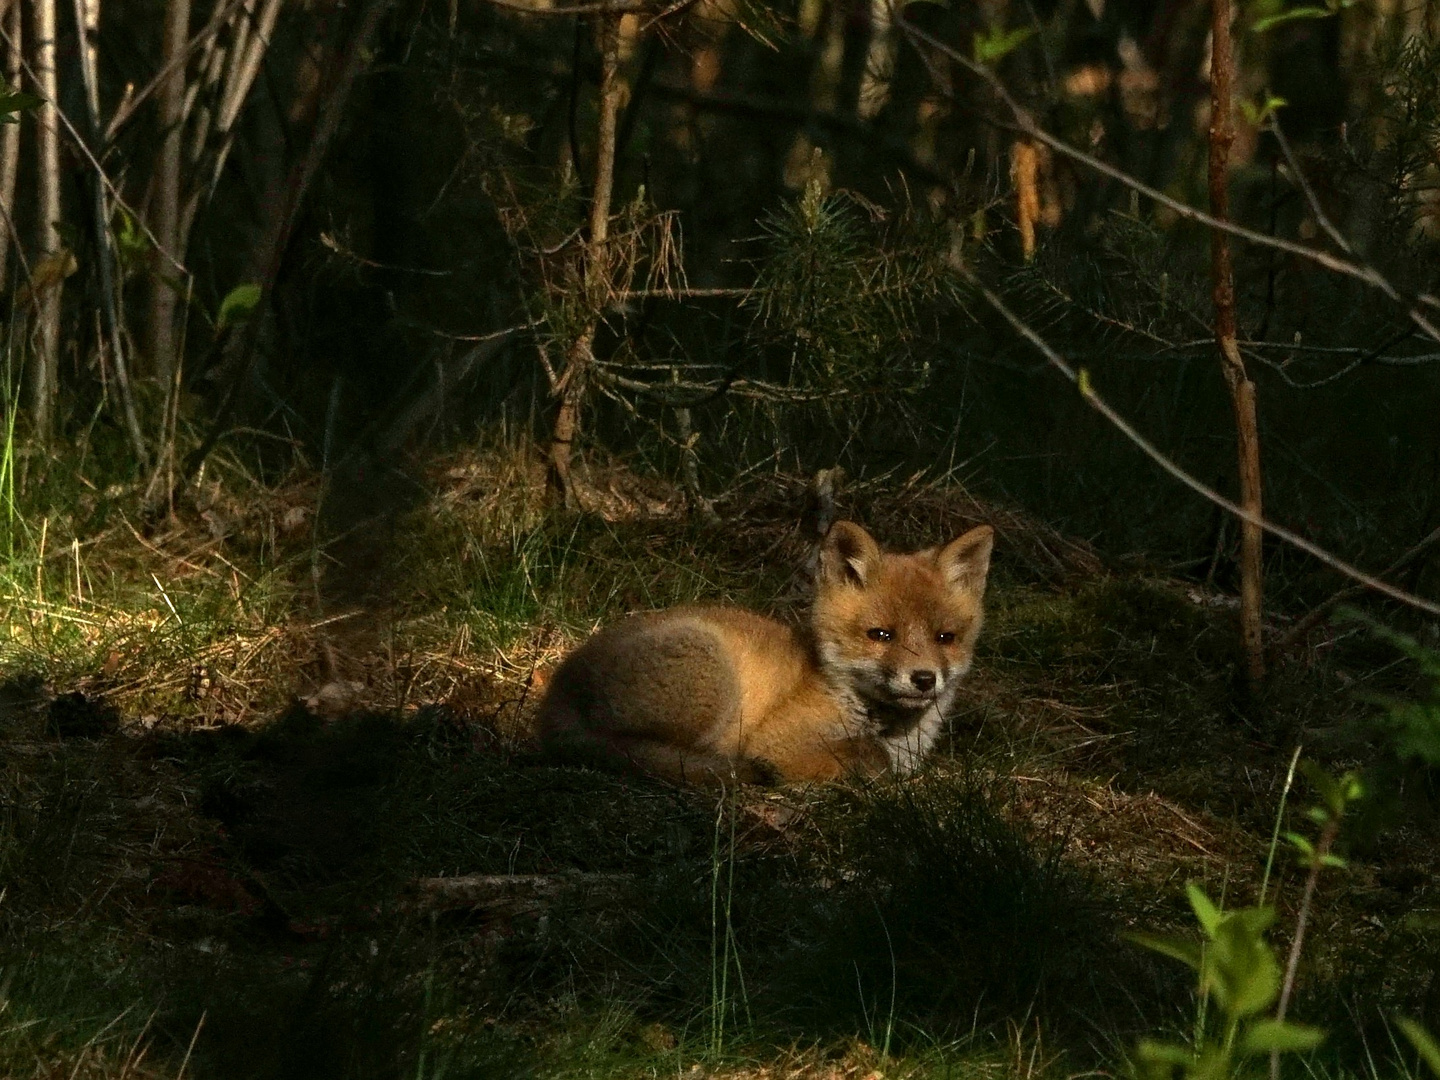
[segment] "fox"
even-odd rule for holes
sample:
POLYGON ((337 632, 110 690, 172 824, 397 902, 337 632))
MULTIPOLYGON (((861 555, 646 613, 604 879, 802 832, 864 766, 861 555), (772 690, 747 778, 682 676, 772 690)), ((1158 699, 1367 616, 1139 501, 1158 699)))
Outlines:
POLYGON ((652 774, 674 781, 710 786, 739 782, 772 785, 830 781, 850 775, 913 774, 938 738, 961 679, 972 667, 994 539, 993 528, 981 524, 943 545, 911 553, 886 552, 862 525, 837 520, 820 543, 808 627, 796 628, 743 608, 692 605, 630 616, 593 635, 564 659, 550 680, 536 714, 540 747, 554 758, 652 774))

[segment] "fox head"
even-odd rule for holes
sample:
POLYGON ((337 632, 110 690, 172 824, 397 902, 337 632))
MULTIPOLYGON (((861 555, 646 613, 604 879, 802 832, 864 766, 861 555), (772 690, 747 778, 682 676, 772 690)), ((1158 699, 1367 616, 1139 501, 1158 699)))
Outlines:
POLYGON ((812 622, 821 662, 830 677, 885 713, 917 714, 938 703, 943 710, 953 695, 958 680, 969 670, 982 620, 982 604, 994 538, 993 528, 982 524, 943 546, 906 554, 884 552, 865 529, 847 520, 834 524, 822 544, 812 622))

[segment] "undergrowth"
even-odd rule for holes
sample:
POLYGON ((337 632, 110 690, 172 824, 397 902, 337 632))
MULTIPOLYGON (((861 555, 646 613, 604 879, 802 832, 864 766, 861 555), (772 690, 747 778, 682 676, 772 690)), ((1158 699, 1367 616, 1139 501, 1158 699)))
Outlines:
MULTIPOLYGON (((1417 691, 1406 668, 1378 665, 1372 640, 1340 630, 1283 674, 1269 703, 1245 703, 1233 690, 1232 615, 1222 596, 1154 574, 1107 570, 1092 551, 946 483, 851 484, 843 508, 898 545, 934 542, 984 518, 1001 527, 989 625, 947 741, 915 780, 717 795, 547 763, 527 740, 528 715, 554 661, 598 624, 629 611, 700 599, 734 602, 798 619, 806 592, 801 480, 760 477, 719 502, 723 529, 688 520, 680 493, 614 465, 594 466, 588 486, 609 501, 581 518, 545 510, 542 473, 523 447, 449 456, 412 475, 397 500, 358 517, 335 475, 261 479, 224 457, 195 501, 146 520, 125 493, 51 469, 38 513, 21 502, 3 577, 9 632, 0 645, 0 1075, 304 1077, 1029 1077, 1121 1068, 1139 1035, 1181 1029, 1192 1001, 1181 974, 1122 940, 1132 929, 1173 930, 1188 922, 1179 884, 1193 879, 1212 895, 1253 896, 1295 738, 1337 765, 1379 752, 1386 736, 1366 723, 1375 709, 1342 684, 1400 697, 1417 691), (457 900, 437 878, 483 889, 457 900), (492 895, 494 882, 520 882, 531 893, 492 895)), ((1336 1008, 1400 1010, 1429 1019, 1435 953, 1414 947, 1415 921, 1435 906, 1434 817, 1412 807, 1374 847, 1353 852, 1350 882, 1318 904, 1296 1013, 1332 1026, 1336 1008)), ((1364 1069, 1365 1054, 1342 1041, 1310 1066, 1326 1075, 1364 1069)), ((1295 905, 1302 870, 1280 867, 1279 906, 1295 905)), ((1372 1075, 1391 1075, 1371 1038, 1372 1075)))

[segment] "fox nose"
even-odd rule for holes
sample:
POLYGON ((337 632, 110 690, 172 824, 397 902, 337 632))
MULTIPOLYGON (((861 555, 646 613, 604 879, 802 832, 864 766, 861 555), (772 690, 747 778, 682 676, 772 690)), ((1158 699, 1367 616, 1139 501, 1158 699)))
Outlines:
POLYGON ((916 670, 911 673, 910 680, 917 689, 923 692, 928 692, 936 686, 936 673, 929 670, 916 670))

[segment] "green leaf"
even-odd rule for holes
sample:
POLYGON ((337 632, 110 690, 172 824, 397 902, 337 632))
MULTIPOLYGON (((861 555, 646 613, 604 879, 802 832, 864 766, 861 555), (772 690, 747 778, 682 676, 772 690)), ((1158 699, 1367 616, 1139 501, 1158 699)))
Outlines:
POLYGON ((1008 31, 1001 27, 995 26, 984 32, 976 32, 974 39, 974 57, 977 62, 983 64, 992 64, 999 61, 1036 33, 1033 28, 1026 27, 1008 31))
POLYGON ((1241 110, 1248 122, 1257 127, 1262 125, 1280 109, 1288 105, 1288 101, 1284 98, 1271 94, 1267 94, 1264 100, 1260 102, 1241 101, 1240 106, 1241 110))
POLYGON ((1193 881, 1186 884, 1186 891, 1193 910, 1197 918, 1207 935, 1213 937, 1215 930, 1219 925, 1223 917, 1221 911, 1208 897, 1200 886, 1193 881))
POLYGON ((1281 969, 1263 934, 1276 917, 1273 908, 1244 908, 1223 914, 1213 929, 1200 973, 1201 990, 1213 993, 1220 1007, 1234 1018, 1252 1016, 1267 1009, 1278 995, 1281 978, 1281 969))
POLYGON ((1184 938, 1136 932, 1123 935, 1128 940, 1143 947, 1178 960, 1197 971, 1201 970, 1202 950, 1200 943, 1184 938))
POLYGON ((1246 1054, 1256 1054, 1272 1052, 1302 1052, 1315 1048, 1325 1039, 1325 1031, 1311 1026, 1264 1018, 1255 1022, 1246 1028, 1241 1045, 1242 1052, 1246 1054))
POLYGON ((1251 27, 1252 32, 1259 34, 1264 33, 1275 27, 1286 23, 1303 20, 1325 18, 1331 16, 1334 12, 1327 8, 1310 6, 1304 6, 1287 10, 1277 15, 1257 20, 1251 27))
POLYGON ((1396 1023, 1414 1046, 1435 1075, 1440 1078, 1440 1046, 1425 1028, 1415 1021, 1402 1017, 1396 1017, 1396 1023))
POLYGON ((1136 1055, 1142 1062, 1184 1067, 1194 1064, 1195 1056, 1189 1048, 1177 1044, 1160 1042, 1149 1039, 1142 1039, 1137 1044, 1136 1055))
POLYGON ((231 322, 246 318, 251 313, 259 301, 261 293, 261 285, 253 283, 247 283, 235 287, 222 300, 216 320, 216 331, 224 330, 231 322))
POLYGON ((1192 1076, 1196 1063, 1195 1055, 1187 1048, 1179 1045, 1142 1038, 1137 1045, 1134 1059, 1136 1076, 1145 1080, 1175 1080, 1177 1074, 1188 1077, 1192 1076))
POLYGON ((1315 851, 1314 845, 1303 835, 1292 831, 1286 831, 1283 836, 1296 850, 1302 860, 1308 863, 1314 859, 1315 851))
POLYGON ((0 123, 18 123, 17 113, 30 111, 42 104, 42 99, 30 94, 0 84, 0 123))

